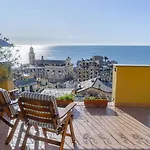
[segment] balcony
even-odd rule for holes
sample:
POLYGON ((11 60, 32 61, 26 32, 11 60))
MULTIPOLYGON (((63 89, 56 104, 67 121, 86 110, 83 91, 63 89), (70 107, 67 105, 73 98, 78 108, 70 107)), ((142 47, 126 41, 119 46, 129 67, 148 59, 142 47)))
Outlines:
MULTIPOLYGON (((113 92, 113 97, 116 103, 110 102, 106 109, 102 108, 85 108, 82 102, 78 102, 74 110, 74 120, 73 122, 77 144, 75 149, 80 150, 86 149, 91 150, 91 149, 96 150, 126 150, 130 149, 131 150, 139 149, 150 150, 150 108, 141 108, 140 106, 150 106, 149 96, 150 84, 149 76, 150 70, 150 66, 116 66, 117 69, 114 69, 113 92), (128 107, 132 105, 133 107, 128 107), (134 107, 138 106, 140 107, 134 107)), ((20 149, 23 140, 24 134, 24 125, 20 122, 13 139, 10 144, 6 146, 4 142, 9 131, 9 128, 4 124, 0 121, 0 139, 1 149, 7 150, 6 149, 10 150, 15 149, 15 150, 20 149)), ((31 140, 29 139, 27 142, 28 149, 47 149, 57 150, 57 147, 40 142, 31 140)), ((67 137, 64 149, 73 149, 71 140, 67 137)), ((56 138, 58 138, 51 134, 49 136, 56 138)))
MULTIPOLYGON (((74 109, 74 120, 73 122, 76 139, 76 145, 75 150, 82 150, 86 149, 91 150, 129 150, 127 149, 133 150, 137 149, 142 150, 140 149, 149 150, 150 148, 150 108, 139 108, 131 107, 133 108, 123 107, 115 107, 113 102, 109 103, 106 109, 104 108, 85 108, 82 102, 78 102, 76 107, 74 109)), ((16 149, 14 150, 20 149, 24 134, 22 131, 24 126, 21 121, 16 131, 13 139, 10 144, 6 146, 4 142, 8 133, 9 129, 6 125, 0 122, 0 141, 1 149, 8 150, 16 149)), ((29 139, 27 142, 27 149, 36 149, 57 150, 58 147, 47 144, 29 139)), ((73 149, 73 147, 70 138, 66 138, 64 150, 73 149)), ((48 136, 53 136, 52 134, 48 136)))

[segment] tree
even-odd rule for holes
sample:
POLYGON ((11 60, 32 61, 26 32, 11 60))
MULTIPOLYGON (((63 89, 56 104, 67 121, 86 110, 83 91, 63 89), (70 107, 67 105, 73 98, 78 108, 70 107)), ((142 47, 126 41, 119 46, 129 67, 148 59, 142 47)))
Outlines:
POLYGON ((108 61, 108 57, 105 56, 104 58, 105 62, 108 61))
MULTIPOLYGON (((0 82, 4 82, 3 81, 8 79, 12 77, 11 70, 12 66, 19 64, 18 61, 20 57, 19 52, 19 50, 15 50, 15 48, 13 44, 10 44, 8 43, 9 39, 5 37, 3 39, 1 36, 0 41, 1 39, 0 48, 0 65, 2 66, 0 77, 0 82)), ((1 33, 0 35, 2 36, 1 33)))

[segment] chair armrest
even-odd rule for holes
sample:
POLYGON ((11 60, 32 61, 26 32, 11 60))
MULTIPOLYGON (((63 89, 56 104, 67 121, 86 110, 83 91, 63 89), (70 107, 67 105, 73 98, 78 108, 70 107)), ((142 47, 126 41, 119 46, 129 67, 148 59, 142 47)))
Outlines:
POLYGON ((65 107, 62 113, 63 114, 59 114, 61 115, 55 119, 61 119, 62 118, 70 111, 74 108, 76 104, 73 102, 71 103, 65 107))
POLYGON ((7 92, 12 93, 19 91, 19 89, 14 89, 7 92))
POLYGON ((13 105, 18 103, 18 99, 11 101, 12 102, 8 105, 13 105))
POLYGON ((10 91, 8 91, 8 92, 12 100, 17 99, 15 98, 19 98, 18 97, 16 94, 17 91, 18 93, 19 89, 14 89, 10 91))

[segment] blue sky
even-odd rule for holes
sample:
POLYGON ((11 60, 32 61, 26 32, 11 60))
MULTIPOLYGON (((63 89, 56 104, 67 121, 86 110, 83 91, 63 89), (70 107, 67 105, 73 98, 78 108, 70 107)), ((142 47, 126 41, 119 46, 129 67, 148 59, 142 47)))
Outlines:
POLYGON ((150 45, 150 4, 150 0, 21 0, 0 0, 0 19, 1 17, 0 29, 3 34, 8 37, 17 44, 83 44, 105 44, 110 45, 114 44, 125 45, 150 45))

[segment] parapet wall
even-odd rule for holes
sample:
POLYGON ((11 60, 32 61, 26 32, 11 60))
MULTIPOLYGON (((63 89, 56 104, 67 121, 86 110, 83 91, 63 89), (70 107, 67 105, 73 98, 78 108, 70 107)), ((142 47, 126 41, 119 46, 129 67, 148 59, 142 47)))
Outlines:
POLYGON ((121 65, 117 64, 119 65, 114 65, 113 74, 113 82, 112 93, 112 97, 115 101, 115 105, 118 106, 126 106, 131 107, 129 106, 142 107, 150 107, 150 65, 121 65))

